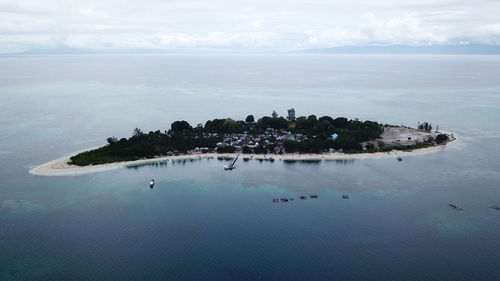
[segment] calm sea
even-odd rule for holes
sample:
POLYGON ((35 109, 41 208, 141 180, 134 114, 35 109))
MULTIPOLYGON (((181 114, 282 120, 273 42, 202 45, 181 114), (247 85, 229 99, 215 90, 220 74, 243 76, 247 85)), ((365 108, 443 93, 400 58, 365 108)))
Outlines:
POLYGON ((488 207, 500 202, 500 56, 211 55, 82 55, 78 56, 16 56, 0 58, 0 280, 378 280, 489 280, 500 280, 500 212, 488 207), (146 131, 168 128, 173 121, 184 119, 194 125, 216 117, 245 118, 246 114, 269 115, 274 110, 283 115, 293 107, 298 115, 343 116, 411 126, 426 121, 458 136, 458 140, 437 153, 404 158, 402 162, 390 159, 320 162, 239 162, 236 171, 223 171, 224 162, 216 159, 170 162, 68 177, 41 177, 27 174, 31 167, 72 152, 104 144, 108 136, 129 137, 134 126, 146 131), (272 204, 274 197, 295 197, 319 193, 319 198, 272 204), (447 208, 451 202, 465 209, 460 212, 447 208), (157 181, 153 190, 147 186, 151 177, 157 181), (341 194, 349 194, 351 199, 342 201, 341 194))

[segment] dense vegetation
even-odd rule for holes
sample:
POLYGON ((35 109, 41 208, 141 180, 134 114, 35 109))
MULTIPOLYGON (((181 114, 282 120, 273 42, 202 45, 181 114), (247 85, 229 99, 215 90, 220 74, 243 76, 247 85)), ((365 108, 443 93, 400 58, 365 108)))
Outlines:
POLYGON ((233 152, 240 149, 243 153, 281 153, 285 152, 316 153, 331 149, 341 149, 347 152, 358 152, 362 150, 361 143, 379 138, 385 127, 377 122, 369 121, 349 120, 343 117, 334 118, 327 116, 318 118, 314 115, 295 117, 295 110, 290 109, 286 118, 281 117, 275 112, 270 116, 265 116, 255 121, 254 115, 248 115, 245 120, 236 121, 229 118, 208 120, 205 124, 199 124, 194 127, 186 121, 176 121, 172 123, 169 130, 164 132, 159 131, 144 133, 139 129, 134 129, 133 134, 130 138, 118 139, 114 137, 107 138, 108 144, 97 149, 81 153, 71 158, 72 164, 81 165, 99 164, 122 161, 127 161, 188 152, 196 148, 201 148, 201 152, 233 152), (337 138, 332 138, 332 134, 338 134, 337 138))

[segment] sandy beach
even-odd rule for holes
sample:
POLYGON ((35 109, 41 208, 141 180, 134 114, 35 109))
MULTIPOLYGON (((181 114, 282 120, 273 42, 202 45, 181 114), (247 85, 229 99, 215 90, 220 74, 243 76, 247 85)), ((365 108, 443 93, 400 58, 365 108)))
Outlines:
MULTIPOLYGON (((129 166, 134 166, 157 162, 190 159, 213 158, 221 157, 226 158, 232 158, 236 157, 237 153, 206 153, 159 157, 155 158, 105 164, 100 165, 78 166, 68 164, 71 156, 78 153, 72 153, 71 155, 65 156, 40 165, 30 170, 29 174, 44 176, 57 176, 72 175, 95 172, 104 171, 129 166)), ((446 145, 438 145, 431 147, 407 151, 394 150, 390 152, 362 153, 353 154, 339 153, 305 154, 260 155, 241 154, 239 157, 260 160, 258 159, 268 160, 272 157, 275 160, 305 161, 322 160, 341 160, 393 158, 420 155, 431 153, 443 149, 446 145)))

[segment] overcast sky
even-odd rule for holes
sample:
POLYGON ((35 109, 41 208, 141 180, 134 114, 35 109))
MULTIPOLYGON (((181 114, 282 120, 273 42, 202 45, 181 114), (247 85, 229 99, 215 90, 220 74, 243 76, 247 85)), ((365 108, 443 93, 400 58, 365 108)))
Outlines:
POLYGON ((249 0, 137 0, 0 0, 0 53, 23 51, 31 49, 70 48, 192 50, 217 49, 236 50, 265 50, 282 51, 352 45, 389 44, 416 45, 441 44, 500 44, 500 0, 356 0, 249 0))

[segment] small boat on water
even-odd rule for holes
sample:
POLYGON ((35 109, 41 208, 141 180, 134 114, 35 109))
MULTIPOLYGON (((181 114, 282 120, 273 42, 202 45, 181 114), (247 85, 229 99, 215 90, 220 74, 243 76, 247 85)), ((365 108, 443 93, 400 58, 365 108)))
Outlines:
POLYGON ((286 202, 293 201, 296 199, 292 198, 273 198, 272 201, 273 203, 280 202, 286 202))
POLYGON ((499 210, 500 212, 500 206, 492 205, 494 206, 489 207, 496 210, 499 210))
POLYGON ((224 170, 229 171, 230 171, 236 168, 235 164, 238 159, 239 155, 239 153, 228 166, 224 166, 224 170))
POLYGON ((153 188, 155 183, 154 179, 151 179, 150 184, 149 183, 150 188, 153 188))
POLYGON ((315 194, 314 195, 310 195, 310 198, 317 198, 320 196, 315 194))
POLYGON ((350 199, 350 197, 348 195, 344 194, 343 196, 342 194, 342 199, 350 199))
POLYGON ((463 211, 464 209, 453 204, 449 204, 448 207, 455 210, 459 211, 463 211))
POLYGON ((397 157, 398 162, 399 161, 400 161, 404 160, 400 157, 397 157))
POLYGON ((309 198, 306 196, 301 196, 299 197, 301 200, 305 200, 309 198))

